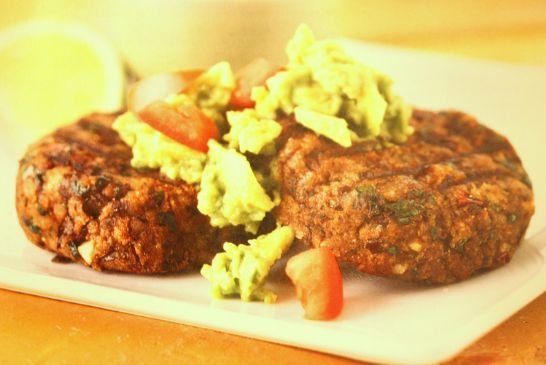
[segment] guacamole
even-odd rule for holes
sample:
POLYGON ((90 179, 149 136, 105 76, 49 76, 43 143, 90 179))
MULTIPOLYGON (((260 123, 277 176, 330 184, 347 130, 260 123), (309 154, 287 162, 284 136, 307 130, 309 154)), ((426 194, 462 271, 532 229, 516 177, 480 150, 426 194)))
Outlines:
MULTIPOLYGON (((280 112, 287 115, 294 113, 296 106, 305 111, 307 117, 311 111, 321 120, 313 123, 308 117, 302 124, 313 125, 313 130, 337 142, 338 136, 331 138, 336 126, 329 126, 324 116, 329 116, 345 119, 349 127, 359 138, 375 138, 380 136, 384 139, 402 143, 413 131, 409 123, 411 108, 403 102, 401 98, 392 92, 392 81, 384 75, 350 58, 336 43, 328 41, 316 42, 310 30, 305 26, 300 26, 288 44, 286 50, 289 60, 285 70, 268 79, 265 86, 254 88, 252 94, 258 116, 273 118, 280 112)), ((342 125, 337 119, 330 119, 335 124, 342 125)), ((342 143, 349 145, 345 136, 342 143)))
POLYGON ((136 114, 130 112, 126 112, 117 118, 113 124, 113 128, 117 131, 124 142, 132 147, 132 153, 131 166, 137 168, 159 168, 161 173, 172 179, 181 179, 189 183, 199 183, 206 159, 206 154, 197 151, 175 141, 148 125, 147 123, 140 121, 136 114))
MULTIPOLYGON (((328 41, 316 41, 307 26, 300 26, 286 48, 289 63, 259 86, 254 86, 250 91, 254 107, 240 110, 237 103, 230 103, 238 85, 253 83, 243 77, 237 81, 228 63, 221 62, 213 66, 198 77, 180 93, 169 96, 165 101, 174 106, 192 103, 216 123, 219 133, 218 140, 209 139, 207 155, 172 140, 138 119, 136 114, 128 112, 119 117, 114 124, 122 139, 133 148, 132 166, 137 167, 158 168, 166 176, 199 185, 197 209, 210 218, 210 225, 217 227, 242 225, 248 233, 256 234, 263 219, 282 200, 275 165, 276 140, 283 133, 279 118, 291 118, 304 127, 344 147, 350 147, 354 141, 377 138, 383 143, 378 146, 404 142, 413 131, 409 123, 412 110, 392 88, 392 81, 386 76, 348 56, 338 44, 328 41)), ((224 244, 224 252, 216 255, 211 265, 204 265, 201 272, 212 284, 212 292, 215 297, 238 295, 244 300, 261 300, 272 303, 277 296, 262 287, 272 265, 287 250, 295 236, 290 227, 280 227, 270 233, 249 241, 249 245, 224 244)), ((252 105, 249 99, 245 105, 252 105)))
POLYGON ((263 118, 259 118, 253 109, 246 109, 240 112, 234 111, 227 112, 227 119, 230 126, 230 131, 224 136, 224 140, 228 142, 228 147, 237 149, 243 153, 250 152, 254 154, 270 154, 274 153, 274 140, 280 135, 282 128, 280 124, 271 119, 263 118))
MULTIPOLYGON (((127 112, 116 119, 113 126, 125 143, 132 147, 132 156, 131 165, 136 168, 159 168, 162 174, 172 179, 181 179, 190 184, 199 183, 206 159, 205 154, 177 142, 166 136, 139 119, 135 113, 127 112)), ((197 78, 187 93, 174 94, 164 99, 168 103, 175 106, 191 103, 198 107, 222 129, 226 129, 226 123, 223 115, 228 104, 232 92, 235 86, 235 79, 228 62, 220 62, 212 67, 197 78)))
POLYGON ((273 208, 275 204, 258 181, 249 162, 245 156, 232 149, 225 148, 215 140, 209 140, 208 160, 203 172, 198 197, 198 211, 210 217, 211 225, 221 227, 228 225, 244 225, 247 232, 256 233, 266 213, 273 208))
POLYGON ((202 112, 215 122, 221 132, 225 132, 227 127, 224 115, 234 89, 236 85, 235 77, 228 62, 221 62, 214 65, 197 78, 185 92, 202 112))
POLYGON ((272 265, 287 251, 294 239, 294 231, 289 227, 279 227, 270 233, 248 241, 248 245, 242 244, 238 245, 228 242, 224 244, 224 252, 216 255, 212 261, 211 265, 204 265, 201 270, 201 274, 212 284, 211 293, 214 298, 221 298, 233 296, 238 296, 245 301, 257 300, 272 303, 276 301, 277 295, 263 287, 272 265))

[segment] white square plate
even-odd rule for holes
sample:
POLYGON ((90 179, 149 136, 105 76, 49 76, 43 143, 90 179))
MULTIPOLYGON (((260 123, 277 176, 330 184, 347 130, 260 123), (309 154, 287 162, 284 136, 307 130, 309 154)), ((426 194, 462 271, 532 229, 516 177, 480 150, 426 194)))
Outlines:
MULTIPOLYGON (((315 322, 302 319, 302 311, 293 289, 282 274, 282 267, 277 266, 270 285, 280 295, 278 304, 246 303, 235 300, 211 301, 208 294, 208 283, 197 274, 147 277, 95 272, 79 265, 64 265, 51 263, 52 255, 29 244, 18 225, 14 205, 14 183, 18 157, 5 147, 0 156, 0 164, 4 177, 0 183, 0 287, 177 322, 190 324, 369 361, 401 363, 433 363, 452 357, 546 290, 546 231, 536 234, 545 226, 546 196, 544 105, 546 98, 546 69, 480 62, 348 41, 343 41, 344 46, 354 56, 392 76, 396 83, 396 89, 412 103, 424 108, 464 110, 501 133, 509 137, 519 153, 534 184, 537 210, 528 231, 527 238, 509 265, 458 284, 440 287, 420 286, 367 276, 346 270, 344 275, 345 289, 345 307, 341 316, 333 322, 315 322)), ((6 136, 0 135, 0 150, 7 145, 6 136)))

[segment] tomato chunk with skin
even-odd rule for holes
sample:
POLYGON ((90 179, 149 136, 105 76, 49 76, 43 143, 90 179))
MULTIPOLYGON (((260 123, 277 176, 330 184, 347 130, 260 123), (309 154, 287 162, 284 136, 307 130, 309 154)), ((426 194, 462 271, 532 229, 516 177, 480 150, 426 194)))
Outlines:
POLYGON ((195 105, 189 104, 178 106, 174 106, 162 101, 156 101, 144 108, 138 115, 140 119, 155 129, 176 141, 196 150, 204 152, 208 151, 207 142, 211 139, 218 139, 218 129, 215 123, 209 118, 199 109, 195 105))
POLYGON ((297 295, 300 300, 305 311, 305 318, 313 320, 329 320, 333 319, 339 315, 343 307, 343 282, 341 273, 336 258, 328 248, 323 247, 305 251, 289 259, 286 265, 286 273, 296 287, 297 295))
POLYGON ((188 88, 196 78, 202 74, 203 70, 188 70, 176 72, 156 74, 138 81, 129 88, 127 95, 127 106, 129 110, 136 112, 142 111, 147 106, 153 102, 165 99, 169 95, 182 92, 188 88))
POLYGON ((253 87, 264 85, 268 78, 269 78, 278 72, 280 68, 264 58, 258 58, 241 69, 235 75, 237 84, 231 96, 230 103, 231 106, 237 109, 251 108, 255 106, 255 102, 251 98, 251 92, 253 87))

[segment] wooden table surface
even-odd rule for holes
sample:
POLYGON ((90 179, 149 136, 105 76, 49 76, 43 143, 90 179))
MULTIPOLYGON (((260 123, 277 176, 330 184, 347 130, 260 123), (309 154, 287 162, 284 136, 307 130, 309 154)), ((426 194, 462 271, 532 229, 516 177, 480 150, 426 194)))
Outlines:
MULTIPOLYGON (((248 364, 354 364, 354 361, 310 351, 240 337, 208 330, 17 293, 0 289, 0 364, 181 364, 221 364, 225 363, 248 364)), ((392 0, 381 2, 347 0, 338 3, 334 14, 338 22, 333 24, 342 34, 364 39, 452 54, 488 59, 546 66, 546 2, 529 0, 519 1, 400 1, 392 0)), ((463 352, 448 364, 546 364, 546 294, 545 293, 463 352)), ((16 11, 11 11, 12 19, 21 18, 16 11)), ((8 3, 0 1, 0 8, 8 3)))

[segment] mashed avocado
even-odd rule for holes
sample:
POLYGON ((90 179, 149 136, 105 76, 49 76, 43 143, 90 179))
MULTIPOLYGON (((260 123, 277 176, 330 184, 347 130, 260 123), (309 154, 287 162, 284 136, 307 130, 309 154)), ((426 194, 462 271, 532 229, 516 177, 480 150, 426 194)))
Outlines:
POLYGON ((266 213, 272 209, 275 205, 258 181, 246 157, 234 150, 225 148, 216 141, 210 139, 209 143, 208 160, 202 175, 200 190, 198 194, 198 211, 210 217, 210 221, 213 226, 223 227, 227 225, 244 225, 247 232, 256 233, 261 222, 264 218, 266 213))
MULTIPOLYGON (((376 71, 357 62, 351 58, 335 43, 328 41, 316 42, 310 30, 305 26, 300 26, 288 44, 286 50, 289 60, 286 70, 278 73, 267 81, 266 87, 253 88, 252 97, 255 102, 258 115, 274 119, 277 113, 292 114, 295 108, 334 117, 345 119, 350 127, 360 138, 374 138, 380 136, 387 140, 402 142, 413 132, 408 122, 412 109, 402 102, 401 98, 393 93, 390 79, 376 71)), ((331 138, 334 127, 327 127, 326 119, 322 118, 320 122, 313 123, 316 132, 331 138)), ((309 119, 305 118, 309 126, 309 119)))
POLYGON ((234 148, 243 153, 250 152, 254 154, 261 154, 259 153, 272 154, 274 151, 274 140, 280 135, 282 128, 280 124, 273 120, 269 119, 265 119, 257 117, 256 112, 251 109, 246 109, 240 112, 233 111, 227 112, 227 119, 230 126, 230 132, 224 136, 224 140, 228 142, 230 148, 234 148))
POLYGON ((222 298, 237 295, 244 301, 257 300, 272 303, 276 301, 277 295, 263 287, 272 266, 289 248, 294 238, 294 231, 289 227, 279 227, 270 233, 248 241, 249 245, 242 244, 238 245, 228 242, 224 244, 224 252, 216 255, 212 261, 212 265, 204 265, 201 270, 201 274, 212 284, 211 293, 214 298, 222 298))
POLYGON ((235 77, 228 62, 220 62, 211 67, 196 79, 186 93, 204 113, 216 123, 220 131, 225 132, 227 127, 225 121, 224 114, 236 84, 235 77))
POLYGON ((113 128, 118 131, 119 135, 125 143, 132 147, 132 156, 131 165, 136 168, 160 168, 161 173, 172 179, 181 179, 189 183, 196 183, 200 181, 203 168, 206 158, 205 154, 192 149, 171 139, 140 120, 133 112, 126 112, 117 118, 113 124, 113 128))

